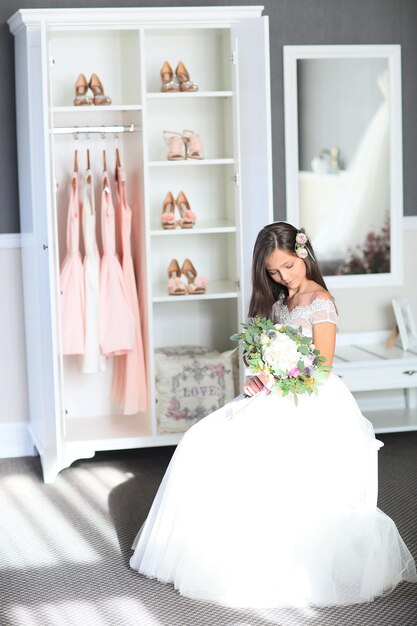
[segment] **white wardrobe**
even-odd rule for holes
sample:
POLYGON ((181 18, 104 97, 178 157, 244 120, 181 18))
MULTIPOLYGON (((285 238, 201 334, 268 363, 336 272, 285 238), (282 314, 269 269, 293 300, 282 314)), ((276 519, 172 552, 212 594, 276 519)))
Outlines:
POLYGON ((155 406, 154 352, 157 347, 180 345, 202 345, 222 351, 232 347, 229 338, 245 318, 250 294, 250 270, 253 245, 258 231, 273 219, 271 153, 268 18, 261 15, 263 7, 230 7, 103 9, 39 9, 18 11, 8 22, 15 39, 16 89, 19 184, 26 335, 30 404, 30 433, 41 458, 45 482, 52 482, 59 471, 79 458, 91 457, 97 451, 176 444, 181 435, 158 434, 155 406), (127 173, 127 196, 133 211, 132 243, 136 275, 142 298, 141 308, 150 401, 147 412, 122 416, 111 400, 112 370, 111 358, 105 373, 84 376, 61 350, 59 269, 65 252, 65 229, 73 156, 77 149, 80 174, 86 167, 87 148, 97 188, 97 208, 103 167, 102 154, 106 150, 108 172, 114 172, 116 147, 127 173), (209 279, 206 295, 169 296, 167 290, 167 266, 173 257, 181 263, 188 256, 200 274, 209 279), (162 230, 161 223, 162 201, 169 190, 175 195, 184 191, 198 219, 193 229, 162 230), (169 161, 162 132, 191 129, 200 135, 205 159, 169 161), (88 78, 95 71, 113 102, 107 106, 73 106, 75 80, 81 72, 88 78), (160 93, 160 70, 165 59, 174 67, 181 59, 200 88, 196 92, 160 93))

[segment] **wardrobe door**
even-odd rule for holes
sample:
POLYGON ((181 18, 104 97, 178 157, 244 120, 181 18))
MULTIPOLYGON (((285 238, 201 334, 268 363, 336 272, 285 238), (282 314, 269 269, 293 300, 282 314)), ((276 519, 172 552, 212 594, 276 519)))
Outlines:
POLYGON ((57 336, 56 330, 57 313, 54 228, 51 215, 51 188, 49 179, 48 112, 44 50, 41 28, 33 27, 18 33, 15 40, 17 131, 18 147, 19 194, 22 241, 22 264, 24 287, 24 299, 30 411, 30 429, 33 442, 40 454, 46 482, 53 480, 58 470, 58 459, 61 453, 61 412, 59 406, 59 378, 57 336))
POLYGON ((245 20, 232 26, 232 45, 235 70, 233 74, 235 98, 235 133, 238 144, 236 157, 241 213, 241 228, 240 239, 242 250, 241 303, 241 318, 246 319, 251 289, 251 275, 252 253, 256 237, 261 228, 273 220, 271 126, 268 17, 260 17, 255 19, 245 20))

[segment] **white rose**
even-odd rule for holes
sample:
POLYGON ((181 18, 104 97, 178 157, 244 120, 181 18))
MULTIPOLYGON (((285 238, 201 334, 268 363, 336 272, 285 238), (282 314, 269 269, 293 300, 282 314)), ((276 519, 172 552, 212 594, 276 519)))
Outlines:
POLYGON ((264 349, 263 354, 263 359, 269 364, 273 365, 286 372, 295 367, 296 367, 299 360, 299 354, 295 342, 287 335, 283 333, 278 333, 276 337, 267 348, 264 349))

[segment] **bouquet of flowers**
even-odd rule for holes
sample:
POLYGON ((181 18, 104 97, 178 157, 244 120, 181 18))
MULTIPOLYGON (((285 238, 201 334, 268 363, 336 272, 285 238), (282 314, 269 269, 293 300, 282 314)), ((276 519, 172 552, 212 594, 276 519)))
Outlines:
POLYGON ((248 319, 247 323, 242 324, 243 332, 232 335, 231 340, 240 342, 243 347, 243 356, 253 375, 263 374, 267 376, 269 380, 267 387, 272 391, 281 392, 283 398, 291 393, 296 405, 298 404, 298 395, 317 393, 317 386, 321 384, 320 380, 325 378, 332 367, 323 365, 326 360, 315 347, 311 337, 305 336, 302 332, 302 327, 297 328, 287 325, 274 324, 267 318, 254 317, 248 319))

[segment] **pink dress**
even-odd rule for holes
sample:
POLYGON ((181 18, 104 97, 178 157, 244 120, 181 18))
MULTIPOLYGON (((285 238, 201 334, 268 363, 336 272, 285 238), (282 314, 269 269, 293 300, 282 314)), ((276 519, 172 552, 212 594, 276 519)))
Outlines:
POLYGON ((100 345, 103 355, 123 354, 133 349, 135 344, 135 323, 128 296, 125 288, 123 272, 118 258, 116 254, 115 241, 115 215, 108 175, 104 171, 103 178, 103 185, 101 203, 101 222, 103 251, 100 272, 99 323, 99 333, 100 345))
POLYGON ((126 175, 123 168, 118 167, 117 189, 118 193, 117 204, 117 219, 121 245, 123 275, 126 289, 135 322, 135 344, 133 350, 125 355, 115 357, 115 366, 113 386, 113 398, 121 405, 124 414, 134 414, 140 411, 145 411, 147 407, 147 390, 145 361, 138 300, 138 296, 131 250, 131 232, 132 212, 126 201, 126 175))
POLYGON ((62 353, 68 355, 83 354, 85 345, 84 336, 85 314, 84 279, 83 266, 79 246, 80 222, 80 211, 78 175, 75 171, 72 176, 70 198, 68 212, 66 237, 67 241, 67 253, 61 267, 60 277, 61 297, 62 353))
POLYGON ((85 252, 84 261, 85 296, 85 348, 82 366, 82 373, 93 373, 104 371, 106 366, 105 358, 101 353, 99 343, 99 288, 100 266, 100 257, 96 239, 96 221, 93 180, 91 170, 87 169, 85 178, 82 217, 82 227, 85 252))

